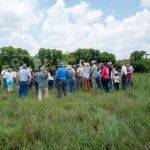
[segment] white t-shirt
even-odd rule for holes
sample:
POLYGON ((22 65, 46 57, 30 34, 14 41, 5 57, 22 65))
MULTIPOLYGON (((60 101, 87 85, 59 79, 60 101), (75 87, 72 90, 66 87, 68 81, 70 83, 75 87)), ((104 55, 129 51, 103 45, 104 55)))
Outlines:
POLYGON ((127 75, 127 69, 125 65, 123 65, 121 69, 121 75, 127 75))
POLYGON ((5 75, 6 80, 9 81, 13 81, 13 73, 11 72, 6 72, 5 75))
POLYGON ((7 71, 8 70, 2 70, 1 72, 1 76, 3 77, 4 80, 6 78, 5 75, 7 71))
POLYGON ((113 79, 114 79, 114 83, 119 83, 119 76, 114 76, 113 79))
POLYGON ((48 80, 47 78, 48 82, 50 80, 54 80, 54 79, 51 75, 49 71, 48 76, 48 80))

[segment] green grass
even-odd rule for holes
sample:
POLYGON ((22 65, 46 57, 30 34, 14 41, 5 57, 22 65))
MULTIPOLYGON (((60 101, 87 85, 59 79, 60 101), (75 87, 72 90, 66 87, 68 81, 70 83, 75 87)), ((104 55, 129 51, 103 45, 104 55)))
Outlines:
POLYGON ((108 150, 110 149, 115 150, 150 150, 150 81, 149 74, 139 74, 135 76, 134 82, 135 84, 134 88, 129 88, 125 91, 121 91, 119 92, 113 91, 107 94, 102 91, 98 90, 96 92, 86 93, 81 91, 73 94, 69 93, 67 97, 59 99, 56 96, 56 91, 54 90, 49 92, 49 98, 40 102, 36 98, 33 91, 30 91, 28 99, 18 99, 16 91, 10 94, 5 93, 2 89, 0 92, 0 150, 47 150, 108 150))

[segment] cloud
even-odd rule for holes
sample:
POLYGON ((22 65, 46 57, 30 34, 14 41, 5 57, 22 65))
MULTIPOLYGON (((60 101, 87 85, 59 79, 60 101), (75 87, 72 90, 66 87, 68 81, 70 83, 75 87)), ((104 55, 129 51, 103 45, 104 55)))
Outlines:
MULTIPOLYGON (((121 21, 116 19, 114 15, 107 16, 104 21, 102 21, 103 13, 102 11, 94 8, 91 8, 90 4, 85 1, 81 1, 80 3, 70 7, 67 7, 64 0, 57 0, 56 3, 50 6, 41 5, 41 0, 12 0, 0 0, 1 5, 0 6, 0 31, 1 37, 0 42, 0 46, 12 45, 28 49, 32 55, 36 54, 40 47, 53 48, 60 49, 66 51, 72 51, 78 48, 94 48, 112 53, 113 53, 119 58, 128 58, 131 52, 135 50, 143 50, 150 51, 149 39, 150 41, 150 30, 149 26, 150 22, 150 10, 146 9, 138 12, 134 15, 126 18, 121 21)), ((44 0, 42 1, 44 4, 44 0)))
POLYGON ((150 0, 141 0, 141 4, 143 7, 147 7, 150 8, 150 0))
POLYGON ((149 42, 150 37, 148 34, 150 30, 148 26, 150 22, 150 11, 146 9, 142 11, 138 12, 133 16, 126 18, 121 21, 117 20, 113 15, 107 16, 105 23, 100 20, 103 14, 100 10, 90 8, 89 3, 83 1, 79 4, 72 7, 66 7, 64 3, 60 2, 50 7, 47 13, 47 17, 44 22, 42 28, 43 40, 42 45, 48 47, 57 48, 65 50, 74 50, 80 47, 81 48, 95 48, 106 51, 114 53, 119 58, 128 58, 130 54, 133 50, 141 49, 148 50, 150 49, 149 42))

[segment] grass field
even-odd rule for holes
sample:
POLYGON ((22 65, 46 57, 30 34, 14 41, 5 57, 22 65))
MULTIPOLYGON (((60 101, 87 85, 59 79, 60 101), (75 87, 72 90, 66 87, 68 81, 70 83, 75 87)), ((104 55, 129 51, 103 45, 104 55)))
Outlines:
POLYGON ((66 150, 130 150, 150 150, 150 79, 149 74, 139 74, 134 77, 135 88, 129 88, 125 91, 121 91, 119 92, 113 91, 107 94, 102 91, 98 90, 96 92, 86 93, 81 91, 73 94, 69 93, 67 97, 59 99, 56 96, 56 91, 54 90, 49 92, 49 98, 40 102, 36 98, 33 91, 29 93, 29 97, 26 99, 18 99, 16 91, 11 94, 7 94, 4 90, 0 90, 0 150, 66 150))

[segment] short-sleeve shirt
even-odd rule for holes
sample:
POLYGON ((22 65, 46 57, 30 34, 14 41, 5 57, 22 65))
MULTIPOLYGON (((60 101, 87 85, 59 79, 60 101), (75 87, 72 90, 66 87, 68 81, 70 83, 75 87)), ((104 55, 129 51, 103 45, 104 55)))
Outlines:
POLYGON ((37 80, 38 80, 38 88, 41 89, 48 87, 47 86, 48 73, 40 72, 39 72, 37 80))
POLYGON ((123 75, 127 75, 127 69, 125 65, 123 65, 121 69, 121 74, 123 75))
POLYGON ((21 69, 18 73, 19 81, 29 81, 29 78, 31 78, 31 73, 25 69, 21 69))

